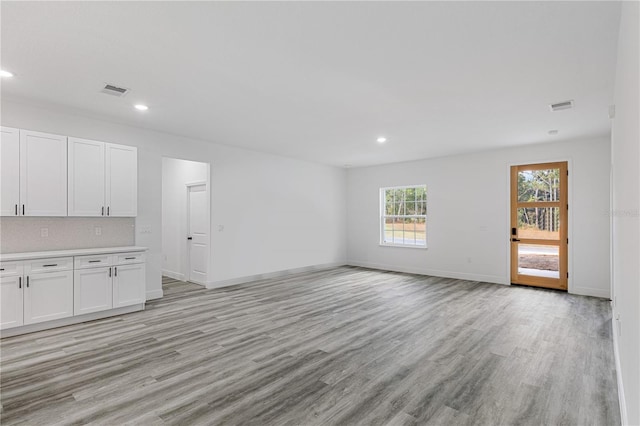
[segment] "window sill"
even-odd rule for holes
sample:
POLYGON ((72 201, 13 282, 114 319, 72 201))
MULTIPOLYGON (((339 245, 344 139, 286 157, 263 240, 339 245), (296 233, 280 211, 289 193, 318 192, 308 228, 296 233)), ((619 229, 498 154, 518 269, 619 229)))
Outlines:
POLYGON ((381 247, 390 247, 401 248, 416 249, 420 249, 424 250, 428 248, 427 244, 423 246, 413 245, 405 245, 397 244, 379 243, 380 248, 381 247))

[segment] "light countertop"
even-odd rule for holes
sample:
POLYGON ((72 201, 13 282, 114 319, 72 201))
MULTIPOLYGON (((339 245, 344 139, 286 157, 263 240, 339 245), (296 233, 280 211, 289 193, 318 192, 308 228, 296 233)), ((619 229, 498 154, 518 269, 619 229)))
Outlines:
POLYGON ((10 253, 0 254, 0 261, 4 262, 11 261, 38 259, 44 258, 63 257, 73 256, 94 255, 114 253, 135 252, 146 251, 148 247, 132 246, 127 246, 123 247, 113 247, 91 248, 46 251, 34 252, 10 253))

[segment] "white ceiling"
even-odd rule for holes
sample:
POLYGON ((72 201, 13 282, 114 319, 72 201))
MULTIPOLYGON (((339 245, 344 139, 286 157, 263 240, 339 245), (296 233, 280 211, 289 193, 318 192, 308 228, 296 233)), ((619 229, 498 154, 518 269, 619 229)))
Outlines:
POLYGON ((620 2, 119 2, 1 2, 1 67, 17 74, 15 78, 3 81, 2 96, 63 105, 137 126, 329 164, 361 166, 525 144, 609 134, 608 111, 612 99, 620 2), (133 89, 124 99, 98 93, 105 81, 133 89), (552 113, 547 104, 574 99, 576 109, 552 113), (130 107, 136 102, 148 103, 150 110, 143 114, 130 107), (389 138, 385 145, 375 143, 380 134, 389 138), (559 130, 557 137, 546 134, 551 129, 559 130))

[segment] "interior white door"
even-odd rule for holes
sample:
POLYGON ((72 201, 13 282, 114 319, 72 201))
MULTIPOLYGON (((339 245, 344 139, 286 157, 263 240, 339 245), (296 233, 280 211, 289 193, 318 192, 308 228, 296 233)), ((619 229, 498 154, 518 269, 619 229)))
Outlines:
POLYGON ((77 138, 69 138, 68 143, 68 216, 102 216, 106 215, 105 204, 105 143, 97 141, 86 140, 77 138))
POLYGON ((26 282, 24 286, 24 324, 30 324, 73 316, 73 302, 74 298, 73 289, 73 271, 65 271, 31 274, 26 276, 26 282))
POLYGON ((106 143, 106 204, 108 216, 125 217, 135 217, 137 214, 137 148, 135 147, 106 143))
POLYGON ((188 189, 188 252, 188 280, 199 284, 206 285, 207 280, 209 249, 209 215, 208 196, 205 184, 188 186, 188 189))
POLYGON ((115 308, 137 304, 145 303, 145 264, 128 264, 126 265, 119 265, 114 267, 113 288, 113 307, 115 308))
POLYGON ((103 267, 101 268, 92 268, 75 270, 74 275, 74 315, 78 315, 110 309, 112 306, 112 267, 103 267))
POLYGON ((0 278, 0 329, 4 329, 23 325, 23 277, 20 275, 0 278))
POLYGON ((26 216, 67 216, 67 137, 30 131, 20 130, 20 202, 19 211, 26 216))
POLYGON ((20 147, 19 130, 14 128, 0 127, 0 216, 16 216, 19 214, 20 178, 20 147))

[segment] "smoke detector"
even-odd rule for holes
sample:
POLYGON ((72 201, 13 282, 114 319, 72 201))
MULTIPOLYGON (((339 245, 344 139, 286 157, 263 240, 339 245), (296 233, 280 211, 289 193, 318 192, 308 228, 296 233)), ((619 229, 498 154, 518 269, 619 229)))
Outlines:
POLYGON ((573 108, 574 104, 574 100, 568 100, 570 101, 566 101, 552 104, 550 106, 551 111, 557 111, 569 109, 573 108))
POLYGON ((124 97, 130 90, 130 89, 106 83, 102 89, 101 88, 100 92, 103 93, 110 95, 120 97, 124 97))

